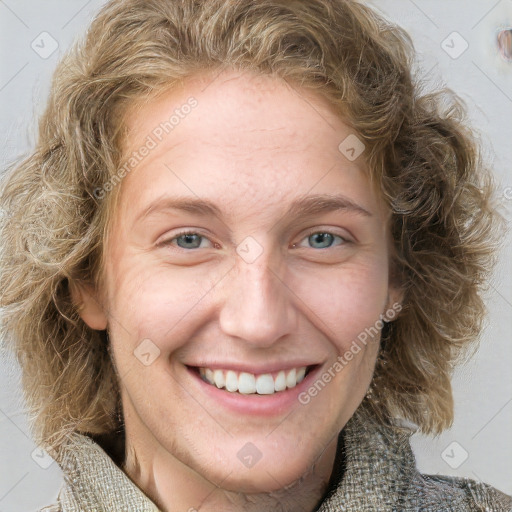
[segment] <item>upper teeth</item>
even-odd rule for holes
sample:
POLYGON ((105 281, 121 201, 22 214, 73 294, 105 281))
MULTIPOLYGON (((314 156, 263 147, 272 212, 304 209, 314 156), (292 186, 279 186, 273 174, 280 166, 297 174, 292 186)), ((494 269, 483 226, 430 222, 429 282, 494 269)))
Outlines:
POLYGON ((228 391, 233 392, 238 392, 244 394, 270 394, 294 387, 304 379, 306 371, 306 367, 301 367, 286 371, 282 370, 273 375, 269 373, 257 375, 246 372, 237 372, 230 370, 226 370, 203 368, 199 369, 200 374, 205 381, 220 388, 224 388, 228 391))

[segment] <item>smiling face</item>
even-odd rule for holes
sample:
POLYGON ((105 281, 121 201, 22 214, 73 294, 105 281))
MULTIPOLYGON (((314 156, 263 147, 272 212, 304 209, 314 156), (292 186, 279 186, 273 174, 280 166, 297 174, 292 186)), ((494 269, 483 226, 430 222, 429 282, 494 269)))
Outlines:
POLYGON ((232 490, 255 491, 282 488, 307 473, 317 459, 332 468, 336 436, 361 403, 371 379, 378 348, 377 339, 361 348, 343 368, 333 372, 333 366, 365 329, 373 327, 397 296, 388 283, 389 247, 386 210, 369 183, 363 155, 351 162, 337 147, 351 132, 320 97, 272 78, 225 72, 216 78, 188 80, 185 89, 176 89, 128 113, 127 152, 139 150, 150 138, 159 141, 123 180, 119 205, 108 244, 104 288, 82 309, 82 317, 92 328, 108 328, 120 381, 128 444, 137 452, 138 462, 173 466, 193 480, 205 479, 232 490), (308 400, 299 400, 330 368, 331 380, 308 400), (169 133, 158 131, 177 109, 180 114, 169 133), (191 96, 198 101, 194 108, 182 109, 191 96), (98 299, 104 302, 101 310, 96 307, 98 299))

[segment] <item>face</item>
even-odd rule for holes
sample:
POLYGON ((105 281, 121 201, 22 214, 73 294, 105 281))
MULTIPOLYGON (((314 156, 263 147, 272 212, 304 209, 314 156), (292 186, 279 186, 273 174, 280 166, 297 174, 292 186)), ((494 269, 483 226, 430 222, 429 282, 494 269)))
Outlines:
POLYGON ((155 144, 122 181, 120 199, 106 251, 106 277, 101 290, 91 290, 81 317, 93 328, 107 328, 120 381, 127 435, 150 453, 191 473, 236 491, 269 490, 285 486, 307 472, 341 430, 361 402, 370 383, 378 348, 378 339, 358 345, 359 351, 350 349, 366 329, 373 328, 397 295, 388 283, 389 245, 386 209, 370 185, 363 155, 352 161, 337 148, 351 132, 322 98, 273 78, 226 72, 217 77, 190 79, 183 89, 177 89, 127 113, 127 153, 155 144), (167 134, 161 127, 176 111, 180 114, 167 134), (192 96, 197 103, 191 108, 183 108, 192 96))

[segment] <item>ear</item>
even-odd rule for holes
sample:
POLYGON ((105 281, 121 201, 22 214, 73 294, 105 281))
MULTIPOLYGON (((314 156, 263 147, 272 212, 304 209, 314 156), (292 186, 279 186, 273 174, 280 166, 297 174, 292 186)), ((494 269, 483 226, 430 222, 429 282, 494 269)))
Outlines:
POLYGON ((81 318, 91 329, 98 330, 105 330, 108 324, 107 317, 105 313, 96 291, 91 285, 80 282, 73 282, 69 281, 69 286, 72 299, 74 304, 78 306, 78 310, 81 318))
POLYGON ((394 285, 390 285, 388 289, 388 296, 387 301, 386 308, 383 314, 387 322, 390 322, 394 320, 398 317, 400 312, 403 308, 404 290, 394 285))
POLYGON ((403 304, 405 295, 405 290, 403 285, 404 281, 404 277, 400 269, 396 256, 396 249, 391 238, 390 241, 391 253, 389 267, 387 302, 383 315, 387 318, 386 322, 390 322, 396 319, 403 308, 403 304))

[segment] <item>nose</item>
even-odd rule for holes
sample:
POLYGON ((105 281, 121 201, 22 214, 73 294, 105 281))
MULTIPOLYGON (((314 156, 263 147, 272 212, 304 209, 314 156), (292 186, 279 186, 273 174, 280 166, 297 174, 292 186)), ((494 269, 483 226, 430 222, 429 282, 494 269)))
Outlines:
POLYGON ((237 263, 225 280, 223 300, 220 313, 220 328, 227 335, 241 339, 246 343, 261 348, 270 347, 283 337, 294 332, 297 322, 297 313, 292 300, 293 294, 281 277, 269 267, 269 261, 262 255, 256 262, 248 263, 241 258, 237 258, 237 263))

